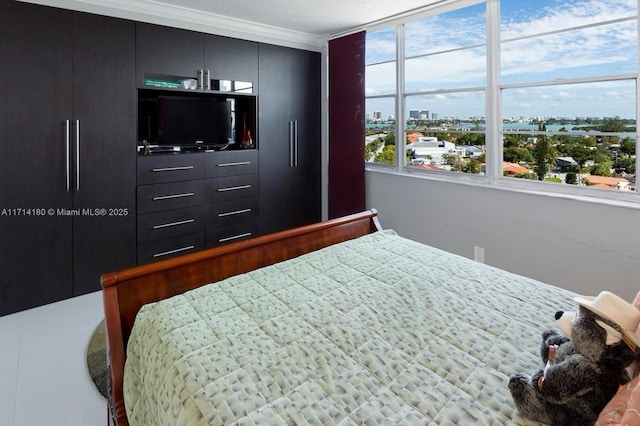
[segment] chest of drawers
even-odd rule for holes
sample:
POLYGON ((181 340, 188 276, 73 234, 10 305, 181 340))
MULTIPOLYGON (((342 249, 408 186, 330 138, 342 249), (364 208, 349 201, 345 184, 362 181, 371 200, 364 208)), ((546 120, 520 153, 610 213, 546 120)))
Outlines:
POLYGON ((146 263, 258 235, 258 197, 259 183, 258 153, 255 149, 198 153, 139 156, 137 160, 137 246, 138 264, 146 263))

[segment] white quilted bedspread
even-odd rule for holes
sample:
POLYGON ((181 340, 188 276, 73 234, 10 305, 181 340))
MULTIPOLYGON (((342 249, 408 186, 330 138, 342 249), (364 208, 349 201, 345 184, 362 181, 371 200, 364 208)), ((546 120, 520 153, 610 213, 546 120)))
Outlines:
POLYGON ((367 424, 450 425, 531 424, 518 415, 507 388, 508 376, 519 371, 529 373, 542 366, 538 355, 541 331, 554 325, 555 310, 575 310, 572 293, 405 239, 388 230, 375 233, 198 289, 142 308, 138 315, 128 345, 124 389, 127 414, 131 425, 192 425, 367 424))

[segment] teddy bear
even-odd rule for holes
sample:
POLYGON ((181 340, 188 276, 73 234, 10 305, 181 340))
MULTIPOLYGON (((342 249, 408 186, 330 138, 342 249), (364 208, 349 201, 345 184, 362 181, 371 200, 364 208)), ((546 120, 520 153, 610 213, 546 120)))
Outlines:
POLYGON ((595 297, 579 297, 573 298, 578 304, 578 312, 557 312, 555 318, 564 335, 554 330, 545 330, 542 334, 540 353, 544 367, 535 372, 532 376, 521 373, 511 376, 508 386, 518 411, 526 418, 555 426, 568 425, 587 425, 594 424, 600 412, 623 384, 631 379, 627 370, 637 357, 640 344, 640 310, 611 292, 604 291, 595 297))

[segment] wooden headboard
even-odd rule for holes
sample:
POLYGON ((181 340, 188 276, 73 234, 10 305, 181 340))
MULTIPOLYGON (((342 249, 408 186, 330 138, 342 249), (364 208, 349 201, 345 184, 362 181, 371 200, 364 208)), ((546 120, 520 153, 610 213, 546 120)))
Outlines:
POLYGON ((381 230, 376 211, 372 209, 361 213, 263 236, 136 267, 102 275, 101 282, 103 289, 107 346, 107 386, 109 409, 109 425, 128 425, 124 404, 123 385, 126 346, 137 313, 143 305, 170 297, 204 285, 282 261, 341 242, 381 230))

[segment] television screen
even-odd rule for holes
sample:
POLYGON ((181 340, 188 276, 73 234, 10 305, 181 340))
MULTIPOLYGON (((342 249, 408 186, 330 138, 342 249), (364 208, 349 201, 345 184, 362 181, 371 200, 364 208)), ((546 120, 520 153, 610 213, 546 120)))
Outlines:
POLYGON ((186 96, 162 95, 141 100, 139 120, 140 139, 146 139, 153 144, 178 146, 219 145, 235 142, 234 115, 234 100, 225 98, 201 96, 186 96))

